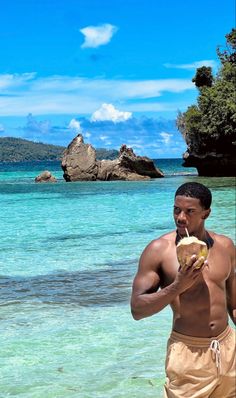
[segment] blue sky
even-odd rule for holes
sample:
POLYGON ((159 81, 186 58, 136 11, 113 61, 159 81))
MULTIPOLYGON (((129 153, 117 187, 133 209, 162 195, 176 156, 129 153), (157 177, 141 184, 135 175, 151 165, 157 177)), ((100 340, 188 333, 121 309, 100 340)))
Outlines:
POLYGON ((235 24, 235 0, 200 0, 196 1, 180 0, 69 0, 65 1, 59 0, 9 0, 1 3, 0 48, 0 136, 13 136, 44 142, 67 146, 73 137, 79 133, 83 134, 85 141, 97 147, 118 149, 124 143, 132 147, 137 154, 158 158, 181 157, 187 146, 176 129, 175 122, 178 110, 183 111, 196 101, 197 91, 191 80, 195 73, 196 68, 202 65, 212 66, 214 73, 219 66, 216 51, 217 45, 225 45, 225 36, 235 24))

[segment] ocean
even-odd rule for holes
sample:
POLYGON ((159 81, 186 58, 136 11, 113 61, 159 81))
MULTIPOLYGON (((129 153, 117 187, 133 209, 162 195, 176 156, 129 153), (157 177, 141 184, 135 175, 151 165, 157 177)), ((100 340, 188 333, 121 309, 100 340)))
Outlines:
POLYGON ((112 181, 108 182, 82 182, 66 183, 63 179, 59 162, 17 163, 0 164, 1 253, 0 268, 0 332, 1 338, 0 361, 0 397, 43 398, 161 398, 165 378, 164 369, 166 344, 171 327, 171 312, 168 307, 160 313, 137 322, 132 319, 129 304, 132 281, 137 269, 138 259, 144 248, 151 240, 175 228, 172 213, 174 194, 178 186, 187 181, 196 181, 204 183, 213 191, 212 213, 206 224, 206 228, 225 234, 235 240, 235 178, 209 178, 198 177, 195 169, 182 168, 182 159, 161 159, 156 161, 157 166, 164 171, 165 178, 141 182, 112 181), (46 168, 59 180, 53 184, 36 184, 33 179, 46 168))

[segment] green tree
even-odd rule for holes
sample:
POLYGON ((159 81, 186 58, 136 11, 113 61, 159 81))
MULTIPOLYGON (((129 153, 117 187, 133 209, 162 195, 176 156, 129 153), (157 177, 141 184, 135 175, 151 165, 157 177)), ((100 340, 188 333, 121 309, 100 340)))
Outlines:
POLYGON ((205 86, 210 87, 212 86, 213 82, 212 68, 204 66, 200 68, 197 68, 197 71, 195 77, 191 80, 195 83, 196 87, 200 88, 205 86))
POLYGON ((236 30, 234 27, 229 34, 226 34, 226 48, 222 51, 220 51, 220 46, 217 47, 217 54, 219 58, 223 65, 226 61, 227 62, 234 64, 235 64, 236 60, 236 30))
POLYGON ((187 111, 183 113, 179 112, 177 119, 177 126, 186 142, 188 148, 187 151, 196 155, 204 154, 207 152, 232 153, 235 151, 236 113, 236 90, 235 86, 236 76, 236 30, 232 29, 230 33, 226 35, 226 49, 221 53, 218 46, 217 53, 221 62, 221 66, 216 77, 212 77, 211 68, 207 67, 198 68, 195 76, 193 80, 199 89, 199 95, 197 99, 197 104, 188 107, 187 111))

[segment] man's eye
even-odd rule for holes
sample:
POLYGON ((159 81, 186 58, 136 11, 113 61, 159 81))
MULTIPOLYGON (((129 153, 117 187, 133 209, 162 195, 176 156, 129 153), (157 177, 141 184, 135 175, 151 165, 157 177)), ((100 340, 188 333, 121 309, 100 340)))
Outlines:
POLYGON ((180 213, 180 209, 178 208, 174 208, 174 212, 175 214, 179 214, 180 213))

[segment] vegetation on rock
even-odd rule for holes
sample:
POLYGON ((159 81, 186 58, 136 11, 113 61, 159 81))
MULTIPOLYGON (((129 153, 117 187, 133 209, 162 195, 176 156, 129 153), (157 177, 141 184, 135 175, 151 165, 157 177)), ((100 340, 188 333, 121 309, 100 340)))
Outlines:
POLYGON ((193 80, 199 91, 199 94, 196 105, 192 105, 183 113, 179 112, 177 120, 177 126, 186 142, 188 148, 187 153, 194 155, 204 155, 207 153, 233 154, 235 150, 236 140, 235 134, 236 128, 236 102, 235 104, 236 92, 236 29, 232 29, 230 33, 226 35, 226 48, 222 51, 219 46, 216 51, 221 64, 218 73, 214 78, 210 67, 202 67, 197 69, 196 74, 193 80))

